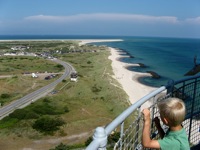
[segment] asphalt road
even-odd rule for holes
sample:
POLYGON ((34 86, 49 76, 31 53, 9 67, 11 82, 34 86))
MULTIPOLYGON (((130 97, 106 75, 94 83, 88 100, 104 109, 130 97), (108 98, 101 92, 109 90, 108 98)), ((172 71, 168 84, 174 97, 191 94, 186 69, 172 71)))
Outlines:
POLYGON ((57 59, 53 60, 52 60, 64 66, 65 70, 63 75, 60 78, 53 82, 48 85, 45 86, 23 97, 19 99, 14 101, 7 105, 0 108, 0 119, 1 119, 13 112, 13 111, 17 109, 22 108, 30 104, 35 101, 44 96, 53 90, 58 83, 62 82, 63 78, 64 79, 72 73, 70 72, 74 72, 75 70, 70 64, 57 59))

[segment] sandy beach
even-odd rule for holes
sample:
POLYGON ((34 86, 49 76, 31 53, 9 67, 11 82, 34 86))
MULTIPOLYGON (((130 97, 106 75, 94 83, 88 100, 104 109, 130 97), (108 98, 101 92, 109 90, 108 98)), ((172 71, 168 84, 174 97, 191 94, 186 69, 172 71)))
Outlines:
MULTIPOLYGON (((119 61, 119 58, 124 57, 130 57, 127 55, 120 55, 121 53, 125 54, 125 52, 121 50, 110 47, 109 47, 111 55, 107 58, 110 59, 112 61, 112 65, 113 73, 114 73, 113 78, 117 80, 121 85, 122 87, 129 97, 129 100, 131 104, 133 104, 137 101, 141 99, 141 98, 158 88, 156 88, 144 85, 138 82, 137 79, 138 77, 147 76, 152 76, 148 73, 141 73, 128 70, 126 67, 131 65, 132 66, 139 66, 139 64, 130 64, 119 61)), ((200 132, 197 132, 195 131, 200 129, 196 127, 199 125, 199 121, 195 121, 194 119, 194 126, 192 126, 193 136, 194 137, 198 137, 200 136, 200 132)), ((190 140, 193 144, 197 144, 200 142, 194 138, 190 140)), ((188 120, 184 120, 186 121, 182 124, 187 127, 189 126, 189 122, 188 120)), ((142 107, 146 107, 150 106, 150 102, 146 102, 142 107)), ((90 43, 89 41, 85 41, 87 44, 87 42, 90 43)))
MULTIPOLYGON (((121 57, 125 57, 120 55, 121 51, 110 47, 111 54, 109 57, 110 60, 112 60, 112 66, 114 74, 113 78, 115 78, 121 85, 129 97, 130 103, 132 104, 139 100, 139 99, 143 97, 151 92, 156 89, 157 88, 155 88, 148 86, 142 84, 137 81, 137 78, 143 76, 152 76, 148 73, 141 73, 130 71, 125 68, 126 66, 130 65, 130 64, 124 63, 117 60, 121 57)), ((133 65, 140 66, 137 64, 131 64, 131 65, 132 67, 133 65)))
MULTIPOLYGON (((127 55, 120 55, 120 53, 124 53, 122 52, 124 51, 109 47, 111 55, 107 58, 111 60, 112 60, 112 67, 114 74, 113 78, 117 80, 121 85, 122 87, 129 97, 129 100, 132 105, 134 103, 144 96, 156 89, 152 87, 144 85, 138 82, 137 79, 138 77, 147 76, 152 76, 148 73, 142 73, 131 71, 130 71, 124 67, 126 67, 130 65, 133 66, 133 65, 140 66, 137 64, 130 64, 122 62, 121 63, 118 59, 121 57, 130 57, 127 55)), ((113 42, 124 41, 121 39, 68 39, 64 40, 60 40, 63 41, 70 41, 68 40, 78 41, 80 46, 81 45, 97 42, 113 42)), ((0 40, 0 42, 9 41, 25 41, 23 40, 0 40)), ((45 39, 43 40, 40 41, 50 41, 45 39)), ((34 40, 37 41, 39 40, 34 40)))
MULTIPOLYGON (((80 40, 79 46, 80 45, 82 45, 95 42, 111 42, 124 41, 121 39, 87 39, 85 40, 80 40)), ((78 41, 79 41, 79 40, 78 39, 78 41)))
MULTIPOLYGON (((114 73, 113 78, 117 80, 121 85, 122 87, 129 97, 129 100, 132 105, 134 103, 143 97, 156 89, 156 88, 144 85, 138 82, 137 79, 138 77, 147 76, 152 76, 148 73, 142 73, 131 71, 125 68, 126 67, 130 65, 132 66, 134 65, 139 66, 139 64, 130 64, 122 62, 121 63, 118 59, 121 57, 130 57, 125 55, 123 56, 119 54, 124 52, 123 51, 110 47, 109 47, 111 55, 107 58, 110 59, 112 61, 112 65, 113 73, 114 73)), ((124 41, 119 39, 107 40, 107 39, 105 40, 83 40, 79 43, 80 45, 89 43, 98 42, 105 42, 124 41)), ((148 106, 148 103, 147 104, 148 106)))

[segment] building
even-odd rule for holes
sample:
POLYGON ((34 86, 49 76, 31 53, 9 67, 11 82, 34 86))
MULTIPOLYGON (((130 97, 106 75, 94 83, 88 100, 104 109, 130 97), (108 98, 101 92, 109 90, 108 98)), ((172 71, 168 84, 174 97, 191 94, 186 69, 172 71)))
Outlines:
POLYGON ((25 50, 31 48, 28 46, 14 46, 10 48, 13 50, 25 50))

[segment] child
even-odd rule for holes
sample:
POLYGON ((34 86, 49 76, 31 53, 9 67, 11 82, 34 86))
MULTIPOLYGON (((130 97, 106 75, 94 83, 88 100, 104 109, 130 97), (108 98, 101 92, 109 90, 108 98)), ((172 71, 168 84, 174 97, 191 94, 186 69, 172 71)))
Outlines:
POLYGON ((161 150, 188 150, 190 149, 187 135, 185 130, 182 126, 181 124, 184 120, 186 112, 185 107, 185 105, 183 101, 177 98, 169 98, 164 101, 158 103, 158 108, 160 112, 160 116, 162 121, 165 125, 169 126, 169 130, 165 134, 161 127, 159 119, 157 118, 154 119, 157 128, 160 135, 161 139, 157 140, 154 140, 150 139, 150 124, 151 126, 150 112, 147 108, 143 110, 144 120, 144 124, 142 138, 142 143, 144 147, 149 148, 157 148, 157 149, 161 148, 161 150))

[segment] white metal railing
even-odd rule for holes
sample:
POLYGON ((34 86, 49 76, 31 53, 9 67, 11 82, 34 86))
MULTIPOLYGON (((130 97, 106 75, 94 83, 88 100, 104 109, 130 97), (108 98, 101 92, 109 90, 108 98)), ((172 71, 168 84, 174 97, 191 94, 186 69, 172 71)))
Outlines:
MULTIPOLYGON (((164 100, 168 97, 178 97, 184 100, 187 109, 187 113, 186 118, 182 125, 183 125, 187 132, 188 133, 189 141, 192 147, 199 144, 200 140, 200 131, 199 133, 200 125, 200 120, 199 122, 200 116, 200 76, 195 76, 180 80, 175 82, 173 81, 169 82, 166 86, 163 86, 150 93, 139 100, 128 108, 109 124, 105 127, 97 127, 93 135, 93 141, 87 146, 86 150, 104 150, 108 149, 123 150, 138 150, 143 149, 141 142, 141 136, 143 125, 143 121, 141 111, 142 106, 145 102, 150 101, 151 105, 149 106, 151 113, 151 117, 152 119, 156 116, 160 117, 159 116, 157 105, 157 101, 164 100), (113 135, 117 137, 117 141, 109 140, 113 135), (129 117, 134 118, 134 120, 130 122, 129 117)), ((151 130, 151 138, 159 138, 157 131, 153 122, 152 121, 151 130)), ((163 125, 164 129, 166 127, 163 125)))

